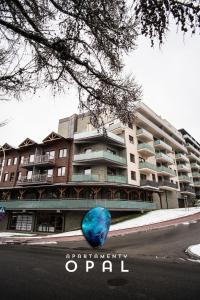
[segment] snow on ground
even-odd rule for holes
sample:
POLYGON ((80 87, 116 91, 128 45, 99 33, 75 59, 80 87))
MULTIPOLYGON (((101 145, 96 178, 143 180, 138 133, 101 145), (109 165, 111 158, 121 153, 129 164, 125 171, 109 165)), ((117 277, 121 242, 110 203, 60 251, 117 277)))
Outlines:
POLYGON ((200 257, 200 244, 195 244, 197 245, 192 245, 188 247, 187 252, 190 252, 188 253, 195 255, 193 256, 197 256, 200 257))
MULTIPOLYGON (((146 214, 142 216, 125 221, 115 224, 110 226, 110 231, 113 231, 123 229, 138 227, 140 226, 153 224, 178 218, 183 217, 194 214, 200 212, 200 208, 189 208, 189 210, 184 208, 181 208, 177 209, 163 209, 149 212, 146 214)), ((82 231, 81 230, 77 230, 76 231, 64 232, 59 234, 51 235, 48 236, 52 237, 56 237, 73 236, 82 235, 82 231)))
MULTIPOLYGON (((200 212, 200 208, 192 208, 194 207, 187 209, 183 208, 175 209, 164 209, 153 211, 147 213, 142 216, 121 222, 110 226, 110 231, 120 230, 122 229, 133 228, 141 226, 153 224, 174 219, 191 215, 200 212)), ((27 237, 27 239, 35 239, 49 237, 53 238, 54 237, 76 236, 83 235, 82 231, 81 230, 77 230, 75 231, 65 232, 58 234, 48 235, 44 236, 44 235, 40 236, 40 235, 35 236, 31 234, 16 233, 10 232, 0 232, 0 237, 7 237, 16 236, 27 237)), ((186 222, 183 224, 187 225, 190 223, 186 222)))
POLYGON ((28 234, 22 233, 8 232, 0 232, 0 237, 8 237, 19 236, 28 237, 32 237, 36 234, 28 234))

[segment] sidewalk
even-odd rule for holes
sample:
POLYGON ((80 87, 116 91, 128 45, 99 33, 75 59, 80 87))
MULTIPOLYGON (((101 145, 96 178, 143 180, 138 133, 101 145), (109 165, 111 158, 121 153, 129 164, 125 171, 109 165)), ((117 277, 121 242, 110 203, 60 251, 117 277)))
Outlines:
MULTIPOLYGON (((123 236, 128 234, 132 234, 140 232, 165 228, 171 226, 177 225, 186 222, 188 222, 200 220, 200 212, 187 216, 181 217, 167 221, 160 222, 148 225, 139 226, 137 227, 118 230, 110 231, 108 235, 108 237, 112 237, 123 236)), ((54 242, 80 241, 85 239, 83 235, 75 235, 77 236, 52 237, 48 236, 25 237, 0 237, 0 242, 1 244, 6 243, 24 243, 28 244, 31 243, 31 244, 43 242, 47 243, 54 242)))

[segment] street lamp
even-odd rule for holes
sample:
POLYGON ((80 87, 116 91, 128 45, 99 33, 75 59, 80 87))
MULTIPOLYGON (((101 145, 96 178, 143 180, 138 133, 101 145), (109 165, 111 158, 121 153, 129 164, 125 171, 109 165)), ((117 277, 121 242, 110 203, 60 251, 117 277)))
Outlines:
POLYGON ((1 183, 3 172, 3 170, 5 162, 5 148, 4 150, 3 146, 0 145, 0 149, 2 149, 3 153, 3 160, 1 165, 0 174, 0 181, 1 183))

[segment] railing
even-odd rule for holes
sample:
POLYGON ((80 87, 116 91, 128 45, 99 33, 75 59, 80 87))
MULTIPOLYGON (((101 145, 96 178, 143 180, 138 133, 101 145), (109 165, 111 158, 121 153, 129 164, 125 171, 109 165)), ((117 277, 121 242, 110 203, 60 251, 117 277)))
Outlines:
POLYGON ((166 160, 171 163, 175 163, 174 162, 173 158, 172 158, 169 156, 161 152, 157 153, 156 154, 156 159, 162 158, 166 160))
POLYGON ((149 180, 140 180, 140 186, 144 186, 142 187, 146 186, 150 187, 149 186, 151 187, 158 188, 158 182, 149 180))
POLYGON ((96 151, 92 152, 79 154, 74 155, 74 161, 78 161, 94 159, 105 159, 113 161, 117 163, 124 164, 126 164, 126 159, 123 157, 116 155, 113 154, 107 151, 96 151))
POLYGON ((46 155, 39 155, 35 156, 33 161, 29 161, 31 160, 28 158, 24 158, 22 163, 21 164, 25 166, 28 165, 40 164, 47 163, 54 163, 55 159, 50 157, 48 154, 44 154, 46 155))
POLYGON ((136 135, 138 136, 143 134, 153 140, 153 135, 145 129, 141 128, 137 130, 136 135))
POLYGON ((107 208, 113 210, 131 210, 135 211, 138 210, 142 210, 147 211, 156 209, 156 204, 152 202, 137 201, 117 199, 110 200, 94 199, 59 199, 61 200, 55 199, 43 199, 41 200, 14 200, 4 201, 0 202, 0 206, 5 207, 6 210, 21 210, 25 209, 38 210, 44 209, 55 210, 59 209, 60 210, 67 210, 71 209, 78 210, 87 210, 91 208, 99 206, 107 208))
POLYGON ((200 181, 194 181, 193 184, 194 182, 194 186, 200 186, 200 181))
POLYGON ((109 138, 113 140, 122 144, 126 143, 125 142, 123 138, 118 136, 115 134, 111 132, 106 132, 108 133, 104 134, 101 129, 99 132, 96 130, 94 131, 92 131, 82 132, 74 134, 74 140, 81 140, 96 137, 105 136, 105 138, 109 138))
POLYGON ((181 159, 180 158, 185 160, 188 161, 189 161, 188 157, 185 155, 181 153, 177 153, 179 154, 176 154, 175 158, 177 159, 181 159))
POLYGON ((110 130, 121 129, 123 129, 121 130, 125 129, 125 125, 124 125, 120 122, 118 122, 118 123, 110 125, 107 129, 110 131, 110 130))
POLYGON ((186 147, 193 150, 197 155, 200 155, 200 151, 194 147, 194 146, 189 143, 186 143, 186 147))
POLYGON ((195 193, 195 189, 193 187, 189 186, 187 187, 180 187, 181 192, 184 192, 195 193))
POLYGON ((119 183, 127 183, 127 177, 123 176, 108 175, 107 176, 107 180, 108 182, 119 183))
POLYGON ((155 149, 150 145, 145 143, 140 143, 142 144, 138 144, 137 149, 138 150, 146 149, 151 151, 151 152, 155 153, 155 149))
POLYGON ((81 182, 87 181, 90 182, 95 181, 99 181, 99 176, 97 175, 91 175, 79 174, 76 174, 72 175, 72 181, 81 182))
POLYGON ((170 151, 172 151, 172 147, 163 141, 161 140, 156 140, 154 143, 155 147, 161 145, 166 149, 170 151))
POLYGON ((191 178, 189 176, 183 175, 178 177, 179 179, 179 181, 187 181, 191 182, 191 178))
POLYGON ((196 163, 191 163, 191 168, 200 168, 200 165, 196 163))
POLYGON ((177 189, 178 188, 178 184, 177 183, 173 183, 169 181, 159 181, 159 186, 162 187, 166 186, 169 187, 177 189))
POLYGON ((171 174, 169 175, 175 176, 176 174, 174 170, 166 167, 164 166, 158 166, 160 167, 156 167, 158 168, 158 172, 163 173, 163 172, 166 173, 171 174))
POLYGON ((17 181, 17 184, 26 184, 43 183, 52 183, 53 177, 51 176, 46 175, 48 174, 38 174, 36 175, 32 175, 31 177, 23 176, 17 181))
POLYGON ((150 169, 154 171, 157 171, 158 170, 157 166, 148 162, 140 162, 139 165, 139 169, 150 169))
POLYGON ((186 169, 189 170, 190 168, 191 167, 187 164, 178 164, 177 167, 178 170, 186 169))
POLYGON ((193 172, 192 175, 192 177, 200 177, 200 173, 196 172, 193 172))

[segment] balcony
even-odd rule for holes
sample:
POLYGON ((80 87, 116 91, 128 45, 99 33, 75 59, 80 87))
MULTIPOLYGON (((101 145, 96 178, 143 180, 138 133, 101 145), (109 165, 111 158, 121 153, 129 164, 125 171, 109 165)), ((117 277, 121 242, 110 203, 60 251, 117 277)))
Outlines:
POLYGON ((161 166, 157 167, 157 170, 158 174, 169 176, 169 175, 172 176, 176 176, 176 174, 174 170, 170 168, 164 166, 161 166))
POLYGON ((83 153, 74 155, 74 162, 78 163, 78 162, 82 163, 87 162, 89 161, 90 163, 93 162, 93 163, 98 162, 112 162, 119 165, 126 165, 126 160, 125 158, 111 153, 107 151, 101 150, 103 151, 95 151, 87 153, 83 153))
POLYGON ((177 161, 180 161, 189 162, 189 160, 187 156, 181 153, 178 153, 178 155, 177 153, 175 157, 177 161))
POLYGON ((152 141, 153 141, 153 135, 149 132, 146 130, 142 128, 138 130, 137 129, 136 135, 138 138, 145 142, 152 141))
POLYGON ((141 187, 150 188, 154 188, 158 189, 158 182, 149 180, 140 180, 140 185, 141 187))
POLYGON ((183 176, 178 176, 179 181, 182 182, 186 182, 191 183, 192 181, 190 177, 185 175, 181 175, 183 176))
POLYGON ((157 162, 165 162, 169 164, 174 164, 174 162, 173 158, 161 152, 157 153, 156 154, 156 158, 157 162))
POLYGON ((200 187, 200 181, 195 181, 193 182, 195 187, 200 187))
POLYGON ((186 145, 187 149, 188 149, 193 152, 195 152, 198 157, 200 155, 200 151, 194 147, 194 146, 189 143, 186 143, 186 145))
POLYGON ((193 172, 192 175, 193 178, 200 178, 200 173, 196 172, 193 172))
POLYGON ((119 122, 118 123, 110 125, 107 129, 108 130, 113 132, 117 134, 119 134, 123 133, 123 132, 125 129, 125 125, 123 123, 119 122))
POLYGON ((48 174, 38 174, 36 175, 32 175, 29 179, 27 176, 23 176, 17 181, 17 185, 26 185, 43 184, 52 184, 53 180, 53 177, 51 176, 46 175, 48 174))
POLYGON ((34 166, 40 166, 45 168, 49 167, 53 167, 55 164, 55 158, 51 158, 48 154, 44 155, 39 155, 35 156, 33 161, 30 161, 29 158, 24 158, 22 165, 21 163, 22 167, 27 168, 32 168, 34 166))
POLYGON ((0 206, 5 208, 7 211, 12 210, 55 210, 60 210, 64 211, 73 210, 87 210, 94 207, 101 206, 109 209, 115 211, 148 211, 156 209, 156 203, 143 201, 138 201, 115 199, 111 200, 81 199, 59 199, 61 200, 55 199, 44 199, 42 200, 21 200, 1 201, 0 206))
POLYGON ((108 182, 119 183, 127 183, 127 177, 125 176, 121 176, 107 175, 107 180, 108 182))
POLYGON ((200 169, 200 165, 196 163, 191 163, 191 169, 200 169))
POLYGON ((180 187, 180 189, 181 193, 186 194, 195 194, 195 191, 193 187, 189 186, 185 187, 180 187))
POLYGON ((191 160, 189 161, 198 162, 200 163, 200 158, 193 153, 189 152, 188 154, 188 158, 191 160))
POLYGON ((178 185, 179 184, 168 181, 159 181, 159 187, 164 190, 176 190, 178 189, 178 185))
POLYGON ((151 145, 144 143, 140 143, 142 144, 138 144, 137 149, 139 153, 145 156, 153 156, 155 155, 155 151, 153 147, 151 145))
POLYGON ((92 175, 78 174, 74 174, 76 175, 72 175, 72 181, 79 182, 94 182, 99 181, 99 176, 97 175, 92 175))
POLYGON ((147 162, 140 162, 139 165, 139 170, 146 173, 157 173, 157 166, 151 163, 147 162))
POLYGON ((120 145, 125 146, 125 143, 124 138, 121 137, 109 131, 105 134, 100 129, 99 131, 95 130, 96 131, 92 131, 82 132, 74 134, 74 139, 75 143, 79 143, 95 141, 103 141, 101 142, 109 141, 115 144, 119 144, 120 145))
POLYGON ((178 164, 177 167, 178 171, 189 172, 190 172, 190 165, 188 164, 178 164))
POLYGON ((162 140, 158 140, 154 142, 154 145, 156 149, 165 150, 169 152, 172 152, 172 147, 163 141, 162 140))

